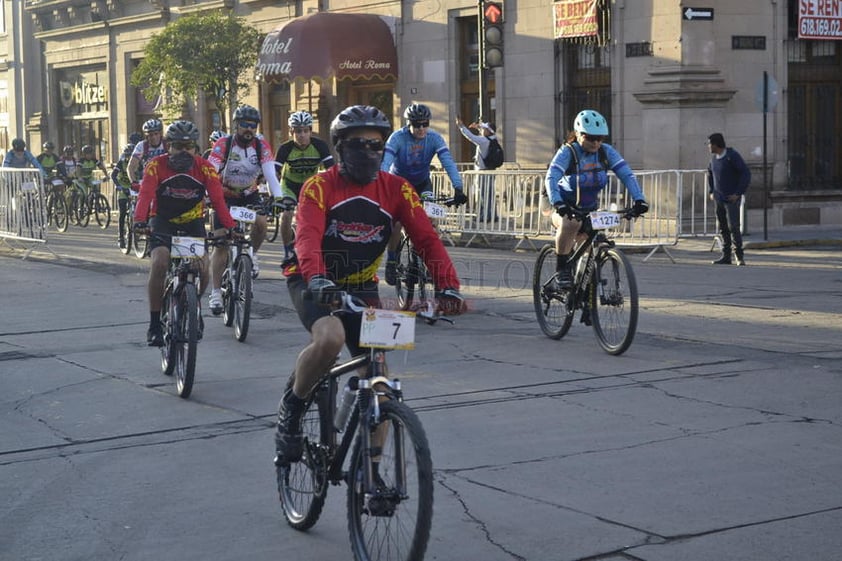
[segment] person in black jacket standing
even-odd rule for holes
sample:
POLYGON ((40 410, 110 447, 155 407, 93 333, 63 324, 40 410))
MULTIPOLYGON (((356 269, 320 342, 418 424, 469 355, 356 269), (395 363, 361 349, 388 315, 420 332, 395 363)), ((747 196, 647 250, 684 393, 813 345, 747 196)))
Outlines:
POLYGON ((727 147, 722 133, 713 133, 708 138, 708 146, 713 156, 708 168, 708 182, 710 197, 716 204, 716 216, 723 245, 721 257, 712 264, 732 264, 732 246, 736 265, 741 266, 745 265, 741 229, 741 217, 740 212, 741 200, 750 183, 751 173, 740 154, 733 148, 727 147))

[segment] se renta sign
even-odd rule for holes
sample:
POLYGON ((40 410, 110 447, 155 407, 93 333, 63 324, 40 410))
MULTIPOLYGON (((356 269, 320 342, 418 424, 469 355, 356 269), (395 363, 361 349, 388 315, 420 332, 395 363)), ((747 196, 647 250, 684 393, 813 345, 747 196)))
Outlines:
POLYGON ((799 0, 798 39, 813 39, 842 40, 842 0, 799 0))

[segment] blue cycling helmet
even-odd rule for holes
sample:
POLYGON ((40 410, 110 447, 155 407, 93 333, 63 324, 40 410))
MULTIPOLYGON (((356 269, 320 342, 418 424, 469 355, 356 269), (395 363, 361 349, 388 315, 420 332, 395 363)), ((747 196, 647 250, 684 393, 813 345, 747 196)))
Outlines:
POLYGON ((594 135, 606 136, 610 133, 606 120, 598 111, 587 109, 580 112, 576 117, 574 121, 574 131, 578 133, 582 133, 594 135))

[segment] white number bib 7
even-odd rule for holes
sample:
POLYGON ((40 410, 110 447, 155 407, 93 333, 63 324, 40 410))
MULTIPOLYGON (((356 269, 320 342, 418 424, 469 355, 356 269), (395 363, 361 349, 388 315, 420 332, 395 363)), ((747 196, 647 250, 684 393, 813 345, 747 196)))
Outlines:
POLYGON ((205 240, 201 238, 181 236, 172 236, 171 258, 197 258, 205 255, 205 240))
POLYGON ((361 347, 372 347, 384 349, 414 349, 415 323, 415 313, 399 311, 368 308, 362 314, 361 330, 359 343, 361 347))
POLYGON ((233 206, 229 210, 231 215, 234 220, 246 223, 255 223, 257 214, 255 211, 245 207, 233 206))
POLYGON ((597 230, 613 228, 620 225, 621 219, 618 213, 603 211, 594 211, 589 214, 593 229, 597 230))

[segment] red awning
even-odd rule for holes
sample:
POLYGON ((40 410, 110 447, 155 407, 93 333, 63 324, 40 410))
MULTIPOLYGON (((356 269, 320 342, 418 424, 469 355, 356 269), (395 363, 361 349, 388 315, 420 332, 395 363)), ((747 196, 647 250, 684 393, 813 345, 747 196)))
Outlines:
POLYGON ((257 67, 259 79, 269 82, 276 82, 298 78, 311 79, 322 79, 334 76, 338 79, 396 79, 398 74, 396 50, 389 26, 377 15, 320 12, 285 22, 267 35, 262 45, 257 67))

